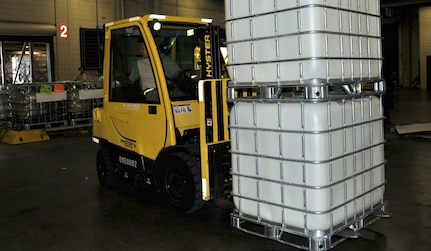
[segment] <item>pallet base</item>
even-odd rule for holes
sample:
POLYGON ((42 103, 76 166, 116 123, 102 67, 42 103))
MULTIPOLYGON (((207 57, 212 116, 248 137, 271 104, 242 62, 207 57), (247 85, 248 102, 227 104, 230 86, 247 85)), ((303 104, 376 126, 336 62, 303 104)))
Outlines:
POLYGON ((16 145, 14 144, 20 144, 36 142, 45 141, 50 140, 50 138, 46 131, 43 129, 32 129, 34 130, 18 131, 8 130, 4 130, 0 131, 0 142, 16 145))
POLYGON ((360 234, 356 232, 382 218, 390 217, 390 215, 387 211, 387 203, 383 202, 367 212, 363 216, 356 219, 343 226, 337 227, 331 231, 316 235, 311 234, 307 231, 298 229, 291 229, 287 226, 283 226, 259 220, 253 217, 242 215, 237 211, 234 211, 231 215, 231 225, 236 228, 244 232, 265 238, 271 239, 296 248, 311 251, 326 251, 349 239, 359 238, 360 234))

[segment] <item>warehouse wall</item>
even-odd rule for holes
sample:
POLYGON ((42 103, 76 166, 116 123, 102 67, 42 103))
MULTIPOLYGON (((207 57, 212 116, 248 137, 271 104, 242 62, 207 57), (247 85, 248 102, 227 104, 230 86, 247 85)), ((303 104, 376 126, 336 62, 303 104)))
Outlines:
POLYGON ((104 23, 120 19, 138 15, 142 16, 148 13, 155 13, 171 15, 178 15, 214 18, 215 23, 222 25, 224 17, 224 0, 218 0, 195 1, 191 0, 47 0, 41 1, 19 0, 12 1, 2 1, 0 9, 0 21, 18 23, 45 24, 52 25, 57 27, 57 35, 54 39, 54 65, 55 79, 59 81, 72 79, 80 65, 80 43, 79 28, 102 28, 104 23), (67 23, 68 27, 68 40, 60 39, 58 31, 60 23, 67 23))
POLYGON ((78 71, 80 64, 80 43, 79 28, 102 28, 104 23, 113 21, 120 18, 118 12, 118 8, 115 0, 96 0, 92 1, 76 0, 54 0, 55 4, 55 22, 57 26, 61 23, 68 23, 69 35, 67 40, 60 39, 58 35, 55 40, 55 47, 54 52, 56 56, 55 60, 56 76, 56 80, 71 80, 78 71))
POLYGON ((45 24, 57 26, 57 35, 54 39, 54 71, 56 80, 71 80, 76 73, 80 65, 80 45, 79 28, 101 28, 104 23, 112 21, 122 16, 122 13, 119 14, 118 0, 94 0, 90 1, 82 0, 47 0, 41 1, 15 0, 13 1, 2 1, 0 11, 0 21, 5 22, 40 24, 45 24), (58 30, 60 23, 68 23, 68 39, 64 40, 59 38, 58 30))
POLYGON ((55 7, 54 0, 40 1, 16 0, 12 1, 2 1, 0 11, 0 21, 8 21, 28 23, 33 23, 54 24, 55 20, 54 5, 55 7))
POLYGON ((421 89, 427 89, 427 56, 431 56, 431 42, 430 44, 431 38, 431 7, 424 7, 419 10, 419 27, 420 29, 419 34, 420 62, 420 85, 421 89))
MULTIPOLYGON (((151 13, 213 18, 215 24, 224 26, 224 0, 109 0, 47 0, 41 1, 15 0, 13 1, 2 1, 0 9, 0 22, 11 22, 24 24, 45 24, 57 27, 57 35, 54 39, 54 71, 56 80, 70 80, 75 75, 80 64, 80 51, 79 28, 102 28, 103 24, 119 19, 151 13), (60 23, 67 23, 69 28, 69 35, 67 40, 60 39, 58 35, 58 27, 60 23)), ((399 27, 400 38, 399 43, 400 47, 399 54, 399 78, 401 84, 406 87, 414 87, 420 68, 420 87, 426 90, 426 56, 431 55, 431 44, 427 41, 431 41, 431 7, 419 9, 419 21, 410 20, 399 27), (407 32, 416 33, 419 28, 419 35, 412 36, 407 32), (416 27, 415 21, 419 23, 416 27)))
POLYGON ((182 16, 195 17, 212 18, 214 24, 222 26, 224 25, 224 0, 176 0, 150 0, 146 1, 138 0, 124 0, 124 5, 125 17, 140 16, 151 13, 182 16))

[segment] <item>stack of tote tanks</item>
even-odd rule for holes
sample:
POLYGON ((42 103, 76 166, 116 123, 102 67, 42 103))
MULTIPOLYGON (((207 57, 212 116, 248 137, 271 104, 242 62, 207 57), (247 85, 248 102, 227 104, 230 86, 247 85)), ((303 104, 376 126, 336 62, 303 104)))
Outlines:
POLYGON ((8 126, 13 129, 18 130, 29 130, 37 128, 62 126, 67 125, 67 118, 66 95, 64 89, 59 92, 55 91, 52 84, 33 83, 35 84, 23 84, 9 85, 8 89, 9 117, 8 126))
POLYGON ((89 81, 85 82, 72 82, 67 85, 67 96, 68 106, 69 122, 71 126, 88 125, 92 123, 92 111, 94 107, 99 107, 102 105, 103 89, 102 82, 98 81, 89 81))
POLYGON ((226 10, 226 30, 228 54, 228 70, 232 80, 229 85, 230 101, 234 104, 230 116, 233 188, 233 196, 236 209, 232 215, 232 225, 238 229, 308 250, 328 250, 346 239, 338 236, 347 229, 356 231, 373 222, 377 214, 387 209, 384 199, 385 174, 382 95, 384 90, 384 82, 381 75, 382 61, 381 54, 380 9, 379 0, 297 0, 293 1, 227 0, 225 4, 226 10))
POLYGON ((100 81, 88 81, 84 82, 68 82, 46 83, 17 84, 4 86, 0 85, 0 126, 10 129, 21 131, 44 128, 52 131, 83 127, 90 125, 92 121, 92 109, 97 106, 101 105, 103 94, 102 85, 100 81))

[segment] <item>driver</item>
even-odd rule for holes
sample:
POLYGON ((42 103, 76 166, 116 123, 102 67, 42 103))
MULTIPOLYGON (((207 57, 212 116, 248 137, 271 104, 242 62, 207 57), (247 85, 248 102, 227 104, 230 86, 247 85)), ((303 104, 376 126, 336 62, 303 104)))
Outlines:
POLYGON ((142 90, 145 90, 151 88, 156 88, 156 86, 153 74, 151 65, 146 47, 144 42, 142 41, 141 40, 139 47, 141 57, 136 60, 136 64, 135 67, 133 67, 129 76, 129 79, 134 82, 139 80, 142 90))
POLYGON ((147 49, 143 40, 140 40, 139 48, 141 57, 136 60, 135 65, 132 69, 128 79, 135 83, 139 81, 141 92, 145 97, 145 100, 150 101, 158 101, 158 94, 156 90, 156 85, 147 49))

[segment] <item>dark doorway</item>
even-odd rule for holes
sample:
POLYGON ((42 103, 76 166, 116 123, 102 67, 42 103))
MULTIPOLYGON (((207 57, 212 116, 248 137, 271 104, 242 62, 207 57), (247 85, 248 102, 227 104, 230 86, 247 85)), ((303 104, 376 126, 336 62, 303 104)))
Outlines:
MULTIPOLYGON (((398 76, 398 71, 399 73, 398 66, 398 24, 394 22, 395 23, 386 23, 382 25, 382 55, 384 60, 383 63, 383 77, 388 81, 396 81, 396 79, 391 79, 395 76, 393 75, 398 76)), ((388 83, 392 85, 394 83, 388 83)))

